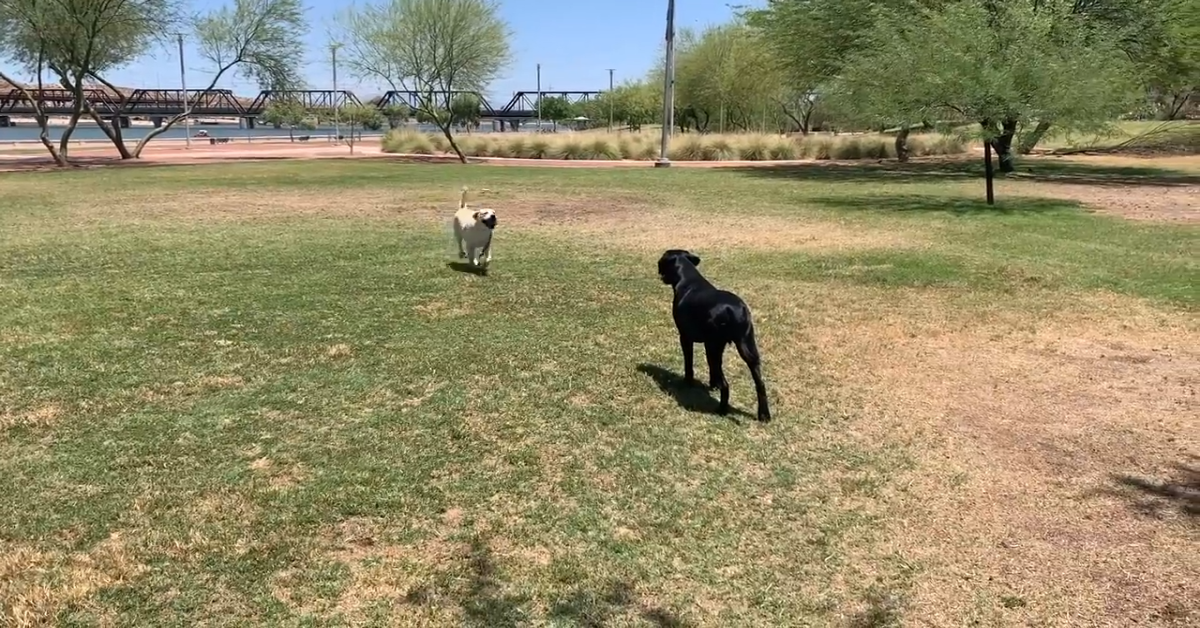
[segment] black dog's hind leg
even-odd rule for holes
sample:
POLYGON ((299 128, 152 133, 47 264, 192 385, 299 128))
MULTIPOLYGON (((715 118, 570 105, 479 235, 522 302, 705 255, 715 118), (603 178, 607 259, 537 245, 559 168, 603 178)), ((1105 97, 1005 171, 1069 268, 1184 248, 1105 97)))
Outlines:
POLYGON ((694 364, 694 347, 692 342, 681 335, 680 342, 684 363, 684 374, 685 382, 689 384, 695 383, 694 364))
POLYGON ((726 342, 707 342, 705 347, 710 376, 709 383, 709 389, 720 389, 720 404, 718 410, 718 414, 726 414, 730 411, 729 400, 730 391, 728 383, 723 374, 722 362, 726 342))
POLYGON ((743 337, 734 343, 739 355, 749 368, 755 385, 757 401, 757 416, 758 420, 765 423, 771 420, 765 384, 761 374, 761 361, 756 344, 752 327, 743 337))

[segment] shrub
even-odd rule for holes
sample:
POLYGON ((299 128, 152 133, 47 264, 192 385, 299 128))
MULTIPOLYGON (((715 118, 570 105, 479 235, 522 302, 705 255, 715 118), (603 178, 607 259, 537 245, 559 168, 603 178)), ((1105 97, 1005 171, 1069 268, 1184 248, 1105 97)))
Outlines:
POLYGON ((668 145, 668 158, 673 161, 713 161, 714 152, 704 137, 698 134, 689 134, 679 139, 673 138, 668 145))
POLYGON ((398 129, 387 132, 382 139, 382 151, 386 153, 411 154, 417 154, 428 155, 436 152, 436 148, 430 140, 430 135, 409 129, 398 129))
MULTIPOLYGON (((797 138, 766 134, 725 135, 690 133, 672 137, 667 156, 676 161, 791 160, 802 158, 825 160, 885 159, 894 157, 894 137, 869 134, 848 136, 814 135, 797 138)), ((659 157, 659 136, 655 134, 590 135, 573 133, 556 135, 511 133, 458 136, 456 140, 465 155, 481 157, 491 156, 530 159, 613 160, 653 160, 659 157)), ((386 134, 382 141, 384 152, 395 153, 428 154, 451 152, 448 142, 442 134, 427 134, 409 129, 397 129, 386 134)), ((910 155, 917 156, 964 153, 968 148, 960 138, 930 134, 909 136, 910 155)))
POLYGON ((768 156, 770 160, 793 160, 801 157, 801 146, 791 139, 786 137, 772 137, 768 142, 768 156))
POLYGON ((597 137, 588 144, 588 149, 591 154, 593 159, 614 160, 618 160, 623 158, 623 152, 620 146, 616 144, 609 139, 604 137, 597 137))
POLYGON ((749 161, 761 161, 771 159, 770 146, 766 138, 759 136, 753 136, 740 143, 738 154, 739 159, 749 161))

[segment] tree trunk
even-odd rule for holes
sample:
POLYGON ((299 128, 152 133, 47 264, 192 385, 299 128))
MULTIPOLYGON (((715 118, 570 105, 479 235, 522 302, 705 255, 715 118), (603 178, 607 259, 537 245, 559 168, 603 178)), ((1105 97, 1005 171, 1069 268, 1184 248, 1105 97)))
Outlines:
POLYGON ((39 112, 37 115, 37 119, 40 129, 39 139, 51 155, 57 166, 62 167, 67 167, 71 165, 65 150, 61 150, 57 149, 49 138, 48 121, 48 117, 40 113, 41 106, 38 106, 39 112))
POLYGON ((65 160, 69 155, 69 141, 83 113, 83 103, 77 101, 75 110, 72 114, 60 138, 59 151, 65 160))
POLYGON ((905 123, 897 133, 894 144, 898 161, 902 163, 909 161, 909 149, 907 145, 907 141, 909 134, 909 126, 905 123))
POLYGON ((991 152, 991 142, 986 142, 984 146, 985 174, 986 201, 989 206, 994 204, 994 176, 991 152))
POLYGON ((467 163, 467 159, 455 141, 451 132, 448 124, 444 126, 439 122, 438 125, 441 130, 448 141, 451 147, 460 160, 461 163, 465 164, 467 163))
MULTIPOLYGON (((40 101, 36 99, 21 85, 0 71, 0 79, 10 84, 20 92, 35 108, 35 118, 40 130, 39 139, 50 154, 56 165, 60 167, 66 167, 70 165, 66 154, 59 151, 49 137, 48 118, 44 113, 40 101)), ((43 86, 40 81, 41 75, 39 71, 39 94, 43 86)))
POLYGON ((1022 139, 1018 150, 1021 155, 1028 155, 1044 136, 1047 131, 1051 128, 1052 124, 1047 121, 1039 121, 1035 128, 1022 139))
POLYGON ((999 164, 999 168, 1002 173, 1011 173, 1015 171, 1015 156, 1012 149, 1012 144, 1017 128, 1017 121, 1012 119, 1005 119, 1001 125, 1001 132, 996 136, 992 142, 992 147, 997 154, 999 164))
POLYGON ((116 129, 98 113, 91 104, 86 104, 86 110, 89 115, 114 145, 123 160, 135 158, 125 145, 121 136, 119 128, 119 116, 117 120, 116 129))

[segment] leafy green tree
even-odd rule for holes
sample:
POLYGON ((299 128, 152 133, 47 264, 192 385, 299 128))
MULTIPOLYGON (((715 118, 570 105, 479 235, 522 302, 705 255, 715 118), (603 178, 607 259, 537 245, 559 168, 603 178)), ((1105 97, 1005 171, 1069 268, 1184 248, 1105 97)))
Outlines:
POLYGON ((289 138, 294 142, 294 130, 302 126, 309 113, 301 102, 292 100, 272 101, 265 109, 261 117, 263 122, 281 127, 286 126, 289 131, 289 138))
POLYGON ((498 4, 492 0, 380 0, 376 3, 347 9, 339 17, 337 38, 345 43, 345 64, 352 75, 363 80, 382 80, 398 91, 416 91, 413 115, 437 125, 463 163, 467 161, 452 135, 453 121, 447 95, 456 90, 483 92, 507 65, 511 56, 509 27, 500 16, 498 4))
POLYGON ((764 116, 774 121, 784 100, 783 77, 778 71, 779 65, 773 57, 770 48, 761 41, 762 36, 740 20, 707 29, 697 36, 688 32, 677 54, 675 93, 677 109, 676 119, 683 127, 694 126, 703 133, 715 125, 719 129, 746 130, 764 121, 764 116))
POLYGON ((541 100, 540 112, 543 119, 547 119, 553 121, 555 131, 559 122, 563 122, 576 117, 576 110, 573 104, 566 98, 562 96, 543 96, 541 100))
POLYGON ((394 129, 400 126, 401 122, 411 117, 412 113, 407 105, 400 103, 385 106, 381 111, 388 123, 390 128, 394 129))
POLYGON ((643 125, 650 124, 661 120, 662 100, 661 84, 655 85, 648 81, 637 81, 623 83, 612 90, 612 96, 614 107, 614 119, 628 126, 631 131, 640 131, 643 125))
POLYGON ((459 126, 464 126, 469 130, 473 127, 477 128, 480 124, 482 113, 482 101, 476 94, 462 93, 453 97, 448 105, 452 124, 459 126))
POLYGON ((923 10, 914 15, 882 15, 863 49, 846 61, 833 96, 862 119, 898 121, 905 125, 924 120, 962 119, 979 124, 981 136, 997 151, 1002 172, 1014 171, 1013 139, 1020 130, 1046 120, 1069 129, 1096 129, 1127 109, 1134 95, 1130 64, 1111 39, 1102 38, 1085 22, 1061 18, 1065 13, 1044 10, 1044 5, 1057 0, 1043 0, 1042 8, 1030 2, 995 3, 990 0, 959 0, 936 10, 923 10))

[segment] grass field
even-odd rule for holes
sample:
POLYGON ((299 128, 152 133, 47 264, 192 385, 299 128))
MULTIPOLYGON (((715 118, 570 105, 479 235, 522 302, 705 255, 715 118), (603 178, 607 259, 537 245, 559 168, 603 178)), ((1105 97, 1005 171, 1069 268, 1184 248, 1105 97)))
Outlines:
MULTIPOLYGON (((244 625, 1059 626, 1193 625, 1200 613, 1199 507, 1200 230, 1193 218, 1200 173, 1194 161, 1134 167, 1045 160, 998 184, 999 207, 986 208, 976 166, 805 167, 788 169, 572 169, 423 165, 367 159, 252 163, 0 175, 0 535, 0 625, 244 625), (754 310, 775 422, 763 427, 743 415, 714 417, 715 399, 677 384, 682 365, 669 316, 670 291, 655 278, 654 261, 669 247, 691 248, 712 281, 743 294, 754 310), (485 277, 455 269, 445 222, 464 183, 501 218, 492 271, 485 277)), ((734 408, 754 412, 751 379, 732 351, 726 355, 734 408)))

